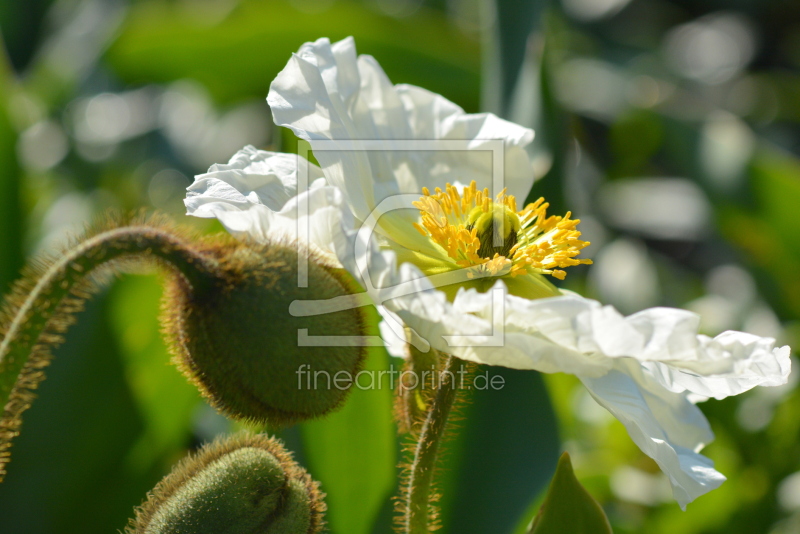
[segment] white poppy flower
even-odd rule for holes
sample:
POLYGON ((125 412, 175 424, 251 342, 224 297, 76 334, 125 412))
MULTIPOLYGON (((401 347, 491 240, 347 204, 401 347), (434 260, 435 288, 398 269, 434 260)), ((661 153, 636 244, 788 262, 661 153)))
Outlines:
MULTIPOLYGON (((659 465, 669 478, 680 507, 720 485, 725 479, 699 451, 714 438, 708 422, 693 402, 706 397, 724 398, 758 386, 785 384, 790 368, 789 347, 774 348, 774 340, 737 332, 726 332, 712 339, 698 334, 698 316, 680 309, 654 308, 625 317, 611 307, 557 289, 545 277, 564 278, 564 267, 590 262, 576 258, 585 243, 570 216, 547 216, 543 199, 518 210, 516 198, 524 199, 533 185, 531 166, 524 148, 533 139, 533 131, 487 114, 468 114, 444 98, 417 87, 391 84, 373 57, 357 56, 352 38, 334 44, 324 39, 303 45, 271 85, 268 99, 276 124, 288 127, 310 144, 320 168, 296 156, 244 148, 226 165, 214 165, 190 186, 186 201, 189 215, 218 218, 228 230, 261 240, 276 234, 306 241, 333 257, 360 280, 383 315, 382 332, 391 351, 404 347, 403 326, 413 333, 411 342, 479 363, 577 375, 597 401, 621 421, 636 444, 659 465), (503 191, 489 195, 497 165, 489 148, 502 141, 503 191), (443 150, 408 150, 403 148, 452 141, 443 150), (305 191, 298 187, 298 175, 311 184, 305 191), (383 141, 373 150, 362 141, 383 141)), ((351 302, 299 303, 293 313, 320 313, 351 302)))

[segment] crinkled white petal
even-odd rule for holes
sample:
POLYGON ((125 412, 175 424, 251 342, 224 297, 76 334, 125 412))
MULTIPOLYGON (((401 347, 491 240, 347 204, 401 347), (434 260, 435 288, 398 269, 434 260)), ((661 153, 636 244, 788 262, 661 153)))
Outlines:
POLYGON ((307 165, 306 160, 300 160, 296 155, 263 151, 249 145, 235 153, 227 164, 213 164, 207 173, 197 176, 193 185, 188 188, 189 193, 186 203, 196 209, 213 197, 199 196, 197 192, 220 186, 228 185, 231 189, 226 192, 224 187, 215 193, 215 197, 235 203, 260 203, 277 212, 292 198, 297 195, 299 174, 304 172, 309 184, 323 177, 321 170, 315 164, 307 165), (215 183, 223 180, 224 184, 215 183))
POLYGON ((533 184, 532 168, 524 148, 533 139, 533 131, 489 114, 467 115, 461 108, 442 97, 416 87, 405 85, 393 86, 377 62, 370 56, 357 57, 352 37, 331 45, 327 38, 304 44, 273 82, 267 99, 277 124, 291 128, 298 137, 308 140, 329 182, 342 190, 357 219, 362 220, 386 197, 400 193, 420 194, 422 187, 443 187, 447 183, 467 185, 474 179, 480 188, 487 187, 494 191, 493 160, 490 141, 502 140, 504 147, 502 186, 523 201, 533 184), (369 151, 346 149, 344 143, 357 140, 409 141, 460 140, 464 150, 442 150, 432 143, 429 150, 409 150, 399 143, 397 149, 369 151))
POLYGON ((401 84, 394 87, 403 102, 408 123, 414 139, 426 140, 431 139, 451 141, 468 140, 467 151, 438 151, 420 154, 429 158, 417 160, 413 180, 400 181, 403 175, 396 172, 401 192, 418 193, 424 185, 432 190, 436 187, 444 188, 445 184, 467 185, 474 179, 480 187, 494 188, 493 166, 495 162, 492 151, 497 140, 502 140, 504 149, 502 184, 509 194, 516 196, 521 204, 529 193, 533 183, 532 167, 525 148, 533 140, 533 131, 502 119, 490 113, 465 114, 462 109, 439 95, 415 86, 401 84))
POLYGON ((683 509, 696 498, 718 487, 725 481, 725 477, 714 469, 712 461, 698 452, 704 441, 709 441, 714 438, 704 417, 692 403, 679 395, 671 394, 648 381, 644 382, 615 369, 600 378, 579 377, 595 400, 613 414, 624 426, 633 440, 645 454, 653 458, 669 479, 673 490, 673 496, 683 509))
POLYGON ((206 174, 197 175, 193 184, 189 186, 185 204, 189 215, 206 218, 216 217, 233 235, 245 236, 260 242, 281 239, 312 244, 319 250, 336 258, 336 248, 346 247, 346 239, 343 229, 351 228, 353 224, 349 210, 345 209, 341 193, 337 188, 326 185, 320 169, 298 156, 257 150, 249 145, 240 151, 225 165, 213 165, 206 174), (298 183, 311 183, 305 191, 298 191, 298 183))
POLYGON ((714 438, 713 434, 707 421, 701 410, 689 399, 687 394, 677 394, 664 388, 654 376, 648 372, 647 368, 633 359, 616 359, 614 372, 620 372, 631 379, 636 385, 641 395, 646 401, 650 412, 664 432, 671 444, 698 452, 714 438))
MULTIPOLYGON (((349 110, 357 106, 357 100, 360 93, 360 83, 354 42, 350 39, 342 41, 332 47, 327 39, 321 39, 313 43, 304 44, 272 83, 267 100, 272 110, 276 124, 287 125, 300 137, 309 141, 326 140, 336 141, 362 138, 353 121, 349 119, 349 110)), ((358 218, 363 220, 374 205, 373 182, 381 178, 372 175, 367 155, 362 151, 332 150, 327 146, 328 150, 317 149, 314 155, 320 163, 330 183, 345 192, 352 209, 358 218)))
POLYGON ((662 385, 672 391, 679 392, 687 391, 696 396, 720 398, 738 394, 758 386, 778 386, 786 383, 791 369, 790 350, 788 346, 774 348, 774 339, 761 337, 741 332, 727 331, 712 339, 705 336, 698 336, 699 342, 704 354, 708 354, 713 361, 726 361, 725 371, 702 375, 690 366, 675 365, 675 362, 647 362, 643 364, 658 379, 662 385))

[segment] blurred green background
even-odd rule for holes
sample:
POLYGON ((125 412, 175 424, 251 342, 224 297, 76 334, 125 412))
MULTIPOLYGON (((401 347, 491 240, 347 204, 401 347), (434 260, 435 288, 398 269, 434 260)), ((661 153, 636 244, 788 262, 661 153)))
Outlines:
MULTIPOLYGON (((594 266, 572 269, 563 286, 630 312, 657 305, 685 307, 701 314, 704 334, 738 328, 798 346, 800 339, 800 6, 796 0, 270 0, 1 0, 0 11, 0 287, 5 292, 27 258, 57 248, 103 210, 158 209, 203 232, 222 231, 218 224, 183 217, 184 188, 212 163, 223 162, 245 144, 289 150, 294 140, 273 125, 264 99, 271 81, 303 41, 354 35, 360 53, 375 55, 394 83, 412 83, 438 92, 472 112, 487 110, 538 130, 531 152, 538 181, 532 193, 580 216, 594 266)), ((657 466, 634 446, 619 423, 597 406, 573 377, 490 369, 505 376, 507 388, 477 396, 463 411, 458 436, 449 442, 442 487, 443 533, 521 534, 535 511, 561 449, 570 451, 579 478, 603 505, 617 533, 792 533, 800 531, 800 396, 795 373, 789 385, 702 404, 718 438, 705 451, 730 480, 681 512, 657 466)), ((235 427, 209 409, 169 362, 157 321, 161 284, 157 274, 144 272, 121 277, 89 305, 57 354, 16 441, 7 479, 0 487, 0 531, 12 533, 114 532, 122 529, 148 490, 189 450, 235 427)), ((388 534, 402 448, 391 418, 391 391, 355 391, 344 410, 327 419, 284 431, 281 436, 328 493, 330 531, 336 534, 388 534)), ((378 369, 392 364, 386 352, 376 350, 368 364, 378 369)))

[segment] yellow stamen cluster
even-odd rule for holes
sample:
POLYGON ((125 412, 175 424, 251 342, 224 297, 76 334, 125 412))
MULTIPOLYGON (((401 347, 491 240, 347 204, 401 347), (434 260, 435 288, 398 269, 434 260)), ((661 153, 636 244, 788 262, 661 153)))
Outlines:
POLYGON ((590 264, 592 260, 575 258, 589 243, 579 239, 581 233, 576 228, 580 220, 570 220, 570 211, 563 217, 546 215, 547 204, 542 197, 518 212, 515 197, 502 190, 493 201, 487 189, 479 191, 474 180, 462 193, 448 183, 444 191, 437 187, 432 195, 427 188, 423 188, 423 196, 413 204, 421 212, 421 223, 413 224, 419 232, 443 248, 449 257, 460 267, 478 267, 494 276, 534 273, 549 274, 562 280, 567 274, 559 268, 582 264, 590 264))

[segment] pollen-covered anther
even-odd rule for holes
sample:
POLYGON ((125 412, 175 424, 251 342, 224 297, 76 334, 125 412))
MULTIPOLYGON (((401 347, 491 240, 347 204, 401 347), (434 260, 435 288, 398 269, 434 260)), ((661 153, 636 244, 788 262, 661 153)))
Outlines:
POLYGON ((542 197, 518 212, 515 196, 506 194, 505 188, 492 200, 487 188, 479 191, 475 181, 461 191, 447 183, 444 191, 437 187, 432 195, 427 188, 423 188, 423 196, 413 205, 420 210, 421 221, 413 226, 420 232, 442 248, 458 267, 476 267, 492 276, 514 276, 532 273, 547 274, 563 280, 566 275, 562 268, 582 264, 590 264, 592 260, 575 258, 589 243, 579 239, 581 233, 576 228, 580 221, 571 217, 570 211, 564 216, 547 216, 546 211, 549 206, 542 197))

